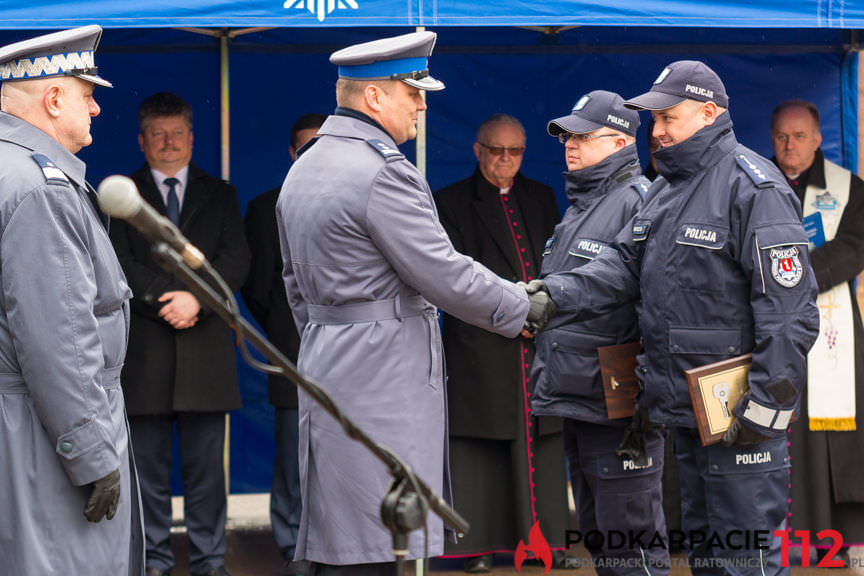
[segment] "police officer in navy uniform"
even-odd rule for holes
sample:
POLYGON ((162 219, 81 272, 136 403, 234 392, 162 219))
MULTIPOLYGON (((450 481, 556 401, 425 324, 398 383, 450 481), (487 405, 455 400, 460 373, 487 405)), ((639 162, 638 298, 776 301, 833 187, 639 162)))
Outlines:
POLYGON ((126 352, 132 294, 109 239, 107 218, 98 207, 95 192, 85 179, 86 165, 74 155, 92 143, 90 120, 101 112, 93 93, 96 86, 112 87, 99 75, 93 57, 103 30, 91 25, 37 37, 0 48, 0 296, 0 562, 0 573, 17 575, 82 574, 97 576, 140 576, 144 569, 143 527, 120 378, 126 352))
POLYGON ((655 154, 660 175, 649 190, 648 201, 610 247, 587 265, 538 280, 529 289, 547 289, 558 310, 585 319, 618 308, 622 302, 641 297, 637 306, 643 345, 636 370, 643 388, 640 401, 652 422, 676 427, 676 453, 681 471, 683 529, 690 534, 689 557, 694 574, 788 574, 790 569, 781 567, 780 539, 773 537, 774 530, 783 529, 788 505, 789 464, 785 431, 797 407, 805 375, 805 358, 817 335, 816 283, 810 267, 799 202, 773 164, 735 141, 724 84, 708 66, 698 61, 677 61, 663 69, 650 91, 625 103, 633 109, 651 109, 661 147, 655 154), (735 406, 726 407, 734 417, 722 443, 702 447, 683 370, 752 352, 749 389, 735 406))
MULTIPOLYGON (((608 419, 596 348, 637 341, 639 337, 635 301, 627 300, 611 312, 585 320, 562 309, 536 338, 537 353, 530 376, 535 385, 531 404, 535 414, 564 417, 564 443, 580 533, 584 536, 594 531, 608 535, 613 530, 665 535, 666 531, 662 507, 661 482, 665 444, 659 427, 646 432, 647 462, 619 458, 615 452, 631 419, 608 419)), ((635 143, 640 122, 638 113, 625 107, 622 97, 612 92, 597 90, 580 97, 569 115, 550 121, 546 130, 565 144, 565 187, 570 206, 545 247, 540 277, 584 266, 604 252, 637 211, 651 183, 642 174, 635 143)), ((612 547, 605 541, 586 541, 600 575, 639 574, 669 574, 668 550, 663 546, 612 547)))
MULTIPOLYGON (((444 84, 430 76, 427 63, 437 35, 419 32, 348 47, 333 54, 330 61, 338 65, 337 107, 288 173, 276 206, 287 295, 301 337, 298 370, 320 382, 347 415, 373 438, 397 452, 435 491, 446 493, 446 433, 443 361, 436 305, 467 322, 513 338, 520 333, 526 319, 543 324, 545 307, 536 297, 532 307, 525 290, 492 274, 488 269, 455 251, 439 221, 428 183, 396 146, 415 137, 417 116, 427 108, 421 90, 441 90, 444 84)), ((312 561, 312 575, 348 574, 355 576, 393 572, 392 537, 379 520, 380 504, 392 480, 385 466, 343 432, 342 427, 307 395, 299 393, 300 471, 303 506, 295 559, 312 561)), ((442 554, 444 533, 440 519, 431 515, 428 520, 428 554, 442 554)), ((411 533, 408 559, 425 556, 422 532, 411 533)))

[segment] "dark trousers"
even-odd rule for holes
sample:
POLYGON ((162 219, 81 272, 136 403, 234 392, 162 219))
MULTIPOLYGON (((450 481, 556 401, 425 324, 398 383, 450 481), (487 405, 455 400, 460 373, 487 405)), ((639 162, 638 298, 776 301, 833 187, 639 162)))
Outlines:
POLYGON ((132 440, 140 485, 144 517, 147 567, 165 570, 173 569, 174 559, 170 541, 171 515, 171 484, 173 425, 175 421, 179 438, 184 501, 185 523, 189 540, 189 566, 192 573, 204 573, 223 564, 226 547, 225 528, 227 504, 223 465, 225 413, 213 413, 179 412, 172 415, 146 416, 129 416, 132 440))
POLYGON ((624 429, 568 419, 564 419, 564 443, 582 540, 597 563, 596 571, 599 576, 627 575, 638 576, 670 574, 668 549, 666 545, 666 528, 663 514, 661 481, 664 455, 664 437, 659 429, 650 430, 645 436, 649 461, 645 467, 636 467, 632 460, 622 460, 615 452, 624 433, 624 429), (629 541, 630 534, 643 534, 639 540, 629 541))
POLYGON ((520 540, 528 543, 530 530, 536 519, 548 543, 554 548, 563 548, 568 518, 566 491, 566 478, 561 433, 533 437, 531 444, 533 474, 529 474, 526 442, 524 434, 514 440, 497 440, 474 438, 450 437, 450 458, 454 507, 471 525, 470 532, 455 545, 449 538, 445 540, 445 555, 478 555, 516 549, 520 540))
MULTIPOLYGON (((394 576, 396 568, 395 562, 387 562, 385 563, 362 564, 352 565, 330 565, 312 562, 310 576, 394 576)), ((409 568, 406 567, 406 573, 409 568)))
POLYGON ((773 536, 775 530, 784 529, 789 497, 789 462, 786 436, 757 444, 725 446, 718 444, 702 447, 697 429, 677 428, 675 439, 681 485, 682 530, 690 537, 688 552, 692 573, 696 576, 789 576, 789 567, 781 567, 781 540, 773 536), (753 541, 755 531, 762 531, 762 544, 753 541))
POLYGON ((296 545, 302 506, 300 490, 298 453, 299 432, 298 408, 276 408, 274 423, 275 445, 276 451, 271 489, 270 512, 271 524, 274 537, 284 559, 289 561, 293 559, 296 545))

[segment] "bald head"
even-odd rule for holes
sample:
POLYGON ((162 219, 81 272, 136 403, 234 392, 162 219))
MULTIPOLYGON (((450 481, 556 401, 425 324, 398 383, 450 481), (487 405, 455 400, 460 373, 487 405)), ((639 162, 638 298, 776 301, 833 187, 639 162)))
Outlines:
POLYGON ((90 133, 90 119, 98 115, 101 110, 93 97, 94 84, 71 76, 17 81, 7 81, 0 84, 0 109, 25 121, 45 132, 73 154, 93 142, 90 133))
POLYGON ((22 81, 6 81, 0 84, 0 110, 20 117, 18 113, 23 110, 31 109, 35 103, 38 103, 46 88, 50 85, 65 79, 55 78, 47 78, 22 81))

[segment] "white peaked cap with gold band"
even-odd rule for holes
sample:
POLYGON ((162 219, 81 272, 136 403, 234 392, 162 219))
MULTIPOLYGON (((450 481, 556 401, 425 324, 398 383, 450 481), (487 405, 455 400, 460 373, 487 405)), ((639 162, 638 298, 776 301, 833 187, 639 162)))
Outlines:
POLYGON ((102 28, 96 24, 52 33, 11 44, 0 49, 0 81, 13 81, 62 76, 73 76, 100 86, 112 87, 111 83, 100 77, 94 59, 94 54, 102 33, 102 28))
POLYGON ((338 66, 339 78, 358 80, 398 80, 422 90, 435 91, 444 89, 445 84, 429 75, 428 60, 431 55, 438 35, 430 30, 386 38, 350 46, 333 53, 330 58, 331 63, 338 66))

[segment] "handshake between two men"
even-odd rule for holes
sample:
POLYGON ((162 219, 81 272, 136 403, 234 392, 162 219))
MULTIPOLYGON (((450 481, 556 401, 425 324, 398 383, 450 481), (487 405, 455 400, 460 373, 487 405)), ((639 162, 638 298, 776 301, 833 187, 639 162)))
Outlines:
POLYGON ((518 281, 517 285, 525 289, 529 297, 529 311, 525 323, 522 330, 529 333, 533 336, 539 333, 548 323, 555 314, 556 307, 548 292, 545 284, 542 280, 536 279, 526 284, 518 281))

